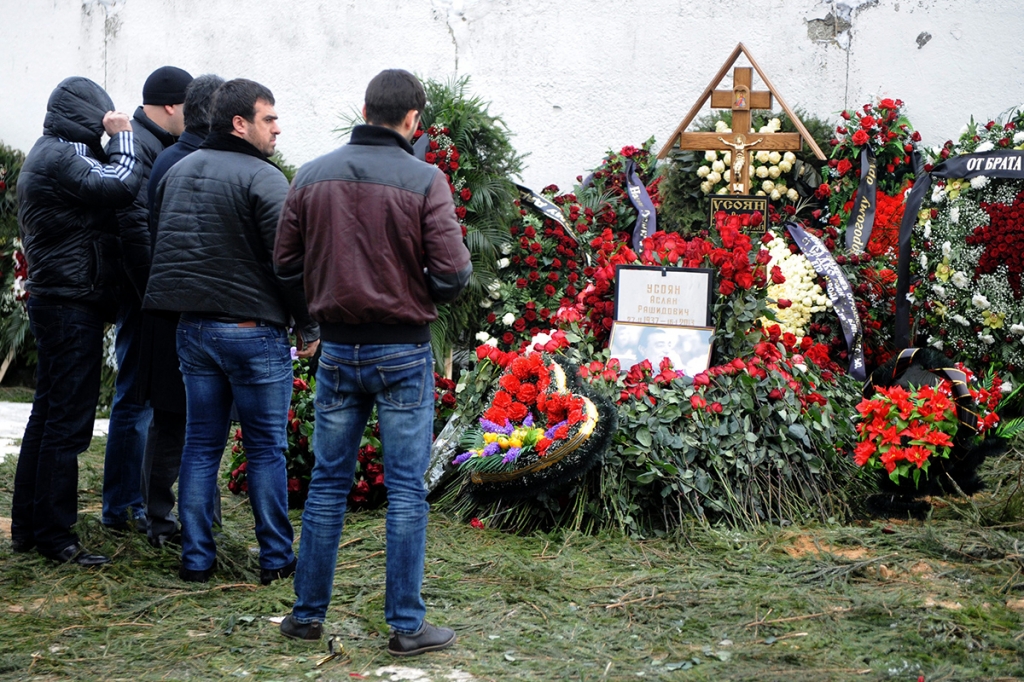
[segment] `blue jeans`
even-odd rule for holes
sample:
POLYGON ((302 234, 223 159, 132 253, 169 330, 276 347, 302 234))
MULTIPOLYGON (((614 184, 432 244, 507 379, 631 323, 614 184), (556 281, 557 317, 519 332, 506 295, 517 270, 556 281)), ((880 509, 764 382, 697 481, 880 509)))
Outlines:
POLYGON ((71 529, 77 520, 78 504, 78 455, 86 450, 91 441, 99 389, 104 323, 101 314, 87 306, 64 300, 32 297, 27 301, 30 324, 38 349, 37 384, 31 414, 25 431, 17 464, 12 509, 11 537, 30 546, 34 543, 43 554, 56 554, 78 539, 71 529))
POLYGON ((139 372, 142 312, 137 300, 121 304, 118 314, 115 350, 118 366, 113 404, 111 410, 105 455, 101 521, 106 525, 117 526, 127 522, 129 508, 132 518, 144 524, 146 520, 142 490, 142 468, 148 432, 153 410, 141 403, 136 385, 139 372))
POLYGON ((385 620, 396 632, 411 634, 420 629, 426 610, 421 595, 425 553, 428 506, 424 476, 429 462, 434 411, 433 357, 429 344, 350 345, 324 342, 317 375, 313 448, 316 458, 302 520, 299 559, 294 586, 297 597, 292 616, 300 623, 323 622, 331 597, 339 543, 343 528, 347 496, 352 486, 361 438, 374 405, 377 409, 383 450, 385 485, 387 489, 385 620))
POLYGON ((211 568, 217 555, 212 529, 218 486, 218 471, 227 440, 232 402, 236 403, 248 461, 247 471, 248 493, 255 520, 256 536, 260 547, 259 560, 261 568, 275 570, 288 566, 295 558, 292 548, 293 530, 288 516, 285 450, 287 446, 286 432, 292 387, 292 366, 287 333, 283 328, 263 323, 250 326, 215 321, 185 313, 178 322, 177 347, 186 393, 187 411, 185 441, 181 462, 178 505, 182 531, 182 564, 186 570, 201 571, 211 568))

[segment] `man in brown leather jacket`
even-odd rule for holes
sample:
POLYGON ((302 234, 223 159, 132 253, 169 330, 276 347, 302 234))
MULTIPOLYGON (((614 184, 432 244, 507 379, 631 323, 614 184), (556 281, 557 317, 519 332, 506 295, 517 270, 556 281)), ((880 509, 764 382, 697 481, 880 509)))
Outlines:
POLYGON ((368 124, 355 127, 349 144, 301 168, 287 197, 278 229, 274 257, 278 277, 303 281, 311 315, 321 326, 322 354, 317 375, 315 463, 304 512, 295 590, 298 597, 292 612, 280 625, 283 635, 304 639, 319 639, 330 598, 347 494, 351 488, 361 436, 374 405, 379 418, 388 493, 385 617, 393 632, 387 648, 392 655, 407 656, 448 647, 456 641, 454 631, 427 623, 421 594, 428 508, 424 478, 430 455, 433 414, 433 365, 429 325, 437 316, 435 304, 453 300, 467 283, 473 267, 455 213, 449 184, 442 171, 413 157, 410 142, 426 99, 421 83, 407 71, 387 70, 375 77, 367 88, 363 114, 368 124))

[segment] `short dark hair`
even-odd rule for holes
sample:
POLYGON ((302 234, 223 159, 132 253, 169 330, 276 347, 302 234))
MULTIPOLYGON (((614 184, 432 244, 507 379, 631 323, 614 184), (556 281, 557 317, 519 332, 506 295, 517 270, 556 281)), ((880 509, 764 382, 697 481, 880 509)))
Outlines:
POLYGON ((204 137, 208 134, 210 127, 211 110, 213 94, 225 82, 223 78, 213 74, 204 74, 194 79, 186 89, 184 104, 184 122, 186 129, 204 137))
POLYGON ((401 69, 388 69, 380 73, 370 81, 365 94, 366 118, 368 123, 395 127, 401 124, 410 110, 423 111, 426 103, 426 96, 423 86, 413 74, 401 69))
POLYGON ((255 105, 258 100, 263 100, 271 105, 275 104, 274 96, 268 88, 254 81, 246 79, 234 79, 224 83, 215 91, 211 105, 210 126, 211 132, 218 132, 229 133, 233 131, 233 117, 240 116, 251 122, 255 120, 255 105))

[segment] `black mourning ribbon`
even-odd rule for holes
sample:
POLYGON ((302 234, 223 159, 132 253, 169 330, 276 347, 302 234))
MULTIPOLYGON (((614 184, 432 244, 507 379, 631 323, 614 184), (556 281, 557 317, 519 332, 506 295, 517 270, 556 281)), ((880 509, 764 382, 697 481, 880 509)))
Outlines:
POLYGON ((861 163, 860 182, 855 196, 852 210, 846 228, 846 247, 851 253, 858 254, 865 251, 872 231, 877 205, 877 174, 875 157, 873 152, 867 144, 862 150, 860 159, 861 163))

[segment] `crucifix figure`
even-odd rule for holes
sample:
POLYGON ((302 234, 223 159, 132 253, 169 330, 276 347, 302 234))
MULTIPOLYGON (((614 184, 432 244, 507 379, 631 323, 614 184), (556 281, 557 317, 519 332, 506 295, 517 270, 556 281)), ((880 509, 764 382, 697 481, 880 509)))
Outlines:
POLYGON ((674 149, 694 151, 733 151, 730 192, 734 194, 750 194, 750 164, 747 157, 753 151, 799 151, 805 139, 819 159, 825 160, 825 156, 798 118, 783 100, 741 42, 736 48, 686 117, 671 135, 657 157, 664 158, 674 149), (751 110, 771 110, 774 97, 779 103, 798 129, 799 133, 757 133, 751 130, 751 110), (710 98, 712 108, 732 110, 732 133, 704 132, 686 132, 686 128, 710 98), (715 90, 740 55, 745 55, 752 67, 734 67, 732 89, 715 90), (755 69, 768 90, 764 91, 752 91, 752 74, 755 69), (752 131, 760 137, 750 143, 746 140, 752 131))

